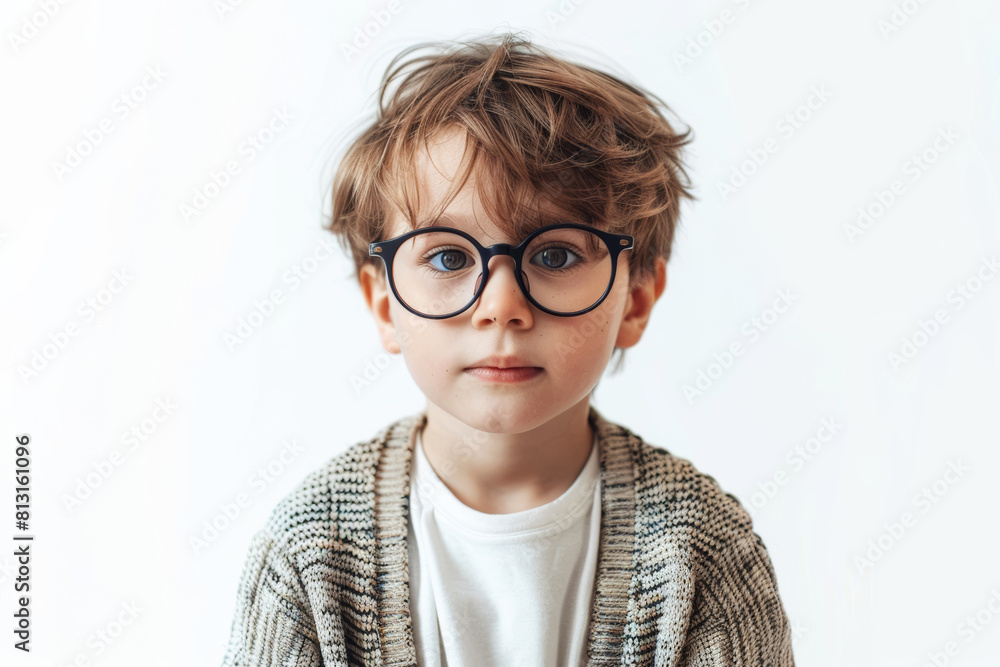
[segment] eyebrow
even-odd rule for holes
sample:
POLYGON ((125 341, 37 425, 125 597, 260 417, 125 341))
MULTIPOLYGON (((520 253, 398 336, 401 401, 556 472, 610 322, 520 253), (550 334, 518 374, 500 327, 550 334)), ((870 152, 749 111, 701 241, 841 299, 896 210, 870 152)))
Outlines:
POLYGON ((418 229, 431 226, 449 226, 465 230, 464 224, 470 223, 470 219, 465 216, 455 216, 444 213, 437 220, 433 220, 426 218, 419 222, 413 229, 418 229))
MULTIPOLYGON (((468 232, 464 225, 469 223, 471 219, 466 216, 453 216, 446 213, 440 216, 438 220, 425 219, 417 223, 413 230, 431 226, 448 226, 463 230, 468 232)), ((541 214, 537 224, 531 226, 529 233, 541 227, 562 222, 581 222, 568 216, 541 214)))

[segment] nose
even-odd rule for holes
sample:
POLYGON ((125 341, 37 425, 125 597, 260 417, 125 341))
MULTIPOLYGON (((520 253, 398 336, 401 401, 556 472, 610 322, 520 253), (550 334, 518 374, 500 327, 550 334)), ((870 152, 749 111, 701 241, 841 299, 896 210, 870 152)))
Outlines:
POLYGON ((531 304, 526 299, 517 282, 514 272, 514 260, 508 256, 496 256, 490 259, 488 280, 479 299, 473 308, 473 323, 477 326, 488 326, 495 322, 503 326, 513 325, 521 327, 531 326, 532 322, 531 304))

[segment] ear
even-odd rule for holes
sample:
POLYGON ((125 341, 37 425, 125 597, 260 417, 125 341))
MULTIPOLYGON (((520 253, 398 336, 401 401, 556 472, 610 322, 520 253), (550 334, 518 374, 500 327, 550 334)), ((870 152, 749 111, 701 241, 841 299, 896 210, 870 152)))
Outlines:
POLYGON ((666 261, 661 257, 657 257, 654 272, 636 280, 630 287, 615 345, 616 348, 627 348, 635 345, 640 339, 648 322, 653 306, 665 290, 666 282, 666 261))
POLYGON ((389 353, 396 354, 402 351, 396 339, 396 329, 390 315, 390 304, 391 296, 385 274, 385 268, 371 263, 366 263, 362 268, 359 275, 359 282, 367 305, 374 317, 384 349, 389 353))

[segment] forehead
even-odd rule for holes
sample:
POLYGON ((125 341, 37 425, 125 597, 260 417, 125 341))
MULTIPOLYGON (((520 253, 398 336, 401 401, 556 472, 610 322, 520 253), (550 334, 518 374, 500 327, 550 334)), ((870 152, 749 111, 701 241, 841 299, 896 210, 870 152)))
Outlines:
MULTIPOLYGON (((538 227, 559 222, 585 222, 557 208, 537 192, 531 193, 531 200, 522 206, 523 214, 491 216, 483 197, 492 197, 503 209, 515 199, 497 191, 481 159, 471 166, 474 152, 467 134, 462 128, 445 128, 429 138, 426 151, 422 145, 414 156, 410 172, 415 196, 404 197, 412 208, 412 223, 399 209, 394 209, 388 220, 388 237, 397 236, 413 229, 436 225, 456 227, 482 239, 499 239, 525 236, 538 227), (455 194, 443 209, 442 205, 451 194, 455 194), (455 191, 463 177, 465 182, 455 191)), ((519 207, 509 206, 512 210, 519 207)))

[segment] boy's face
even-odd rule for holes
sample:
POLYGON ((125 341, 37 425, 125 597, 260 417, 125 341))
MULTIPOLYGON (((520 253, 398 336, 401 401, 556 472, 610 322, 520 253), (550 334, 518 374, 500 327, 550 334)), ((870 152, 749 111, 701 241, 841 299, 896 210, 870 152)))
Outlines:
MULTIPOLYGON (((609 294, 598 307, 582 315, 567 318, 548 314, 528 303, 516 282, 512 258, 502 256, 491 258, 489 279, 480 298, 464 312, 451 318, 437 320, 422 318, 405 310, 389 289, 383 264, 367 265, 361 273, 362 290, 379 328, 384 348, 391 353, 401 352, 411 376, 429 401, 428 413, 441 409, 473 429, 494 433, 520 433, 541 426, 585 401, 602 375, 615 347, 629 348, 639 340, 652 307, 665 285, 665 268, 661 260, 656 277, 630 287, 624 252, 619 258, 616 277, 609 294), (526 380, 502 382, 485 379, 484 372, 471 370, 492 355, 520 357, 525 365, 539 369, 526 380)), ((425 153, 417 164, 421 211, 432 210, 442 200, 461 162, 465 139, 463 131, 439 135, 430 145, 430 163, 425 153)), ((485 215, 472 174, 436 224, 459 228, 474 236, 483 246, 504 242, 515 245, 522 240, 505 237, 485 215)), ((385 238, 393 238, 410 230, 403 216, 395 215, 385 238)))

